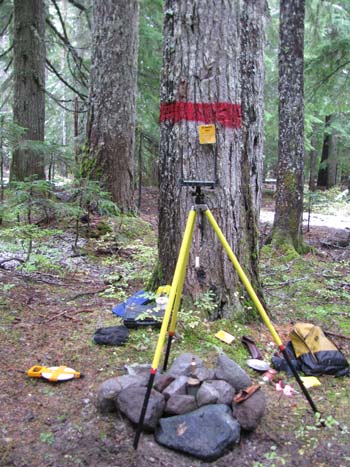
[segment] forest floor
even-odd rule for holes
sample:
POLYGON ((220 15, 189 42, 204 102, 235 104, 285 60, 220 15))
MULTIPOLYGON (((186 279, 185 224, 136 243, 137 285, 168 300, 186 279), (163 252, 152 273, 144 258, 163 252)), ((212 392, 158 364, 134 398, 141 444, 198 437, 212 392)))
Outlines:
MULTIPOLYGON (((99 327, 121 324, 110 309, 143 286, 154 265, 156 240, 155 230, 157 225, 155 191, 146 190, 141 211, 144 222, 132 218, 114 223, 114 239, 82 240, 79 251, 72 250, 73 233, 55 234, 46 246, 40 245, 36 266, 15 268, 16 263, 3 263, 0 273, 1 280, 0 315, 0 419, 0 466, 35 467, 94 466, 98 467, 201 466, 209 465, 239 467, 342 467, 350 466, 349 419, 350 395, 350 378, 320 377, 321 386, 309 390, 326 422, 323 428, 318 427, 308 404, 300 392, 290 397, 282 396, 271 384, 263 387, 268 403, 267 411, 256 431, 241 437, 241 443, 211 465, 159 446, 150 434, 142 434, 137 452, 133 448, 134 428, 118 414, 103 415, 94 407, 98 385, 109 377, 123 374, 125 363, 150 363, 158 333, 152 329, 133 330, 125 347, 108 347, 95 345, 92 340, 94 332, 99 327), (56 366, 66 365, 82 373, 85 377, 61 383, 51 383, 41 378, 28 378, 25 371, 34 365, 56 366), (41 259, 45 255, 50 258, 50 266, 41 259)), ((349 359, 350 355, 350 261, 349 231, 331 226, 312 226, 305 239, 314 249, 303 257, 276 256, 267 246, 262 255, 262 274, 265 296, 276 329, 286 343, 294 321, 306 321, 321 325, 326 330, 339 335, 333 339, 349 359)), ((187 311, 192 320, 179 323, 180 338, 174 343, 173 356, 190 350, 209 363, 214 361, 220 347, 246 369, 255 383, 261 380, 259 374, 247 368, 244 362, 249 355, 240 342, 240 337, 247 333, 254 338, 265 359, 269 361, 274 349, 271 336, 262 323, 224 320, 208 323, 203 327, 200 319, 196 321, 196 309, 187 311), (224 329, 237 337, 232 347, 222 344, 212 336, 220 329, 224 329)), ((7 244, 1 244, 0 259, 18 256, 18 251, 9 252, 7 244)), ((280 377, 298 390, 295 380, 284 375, 280 377)), ((266 235, 270 226, 264 223, 261 230, 266 235)))

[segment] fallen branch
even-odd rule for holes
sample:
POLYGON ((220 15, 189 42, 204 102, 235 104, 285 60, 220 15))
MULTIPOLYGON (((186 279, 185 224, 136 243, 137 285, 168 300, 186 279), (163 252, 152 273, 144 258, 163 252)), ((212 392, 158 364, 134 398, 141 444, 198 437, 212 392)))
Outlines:
MULTIPOLYGON (((68 312, 69 311, 65 310, 61 312, 52 316, 45 321, 49 322, 52 321, 60 317, 66 318, 72 320, 76 322, 77 322, 81 321, 77 319, 72 316, 67 314, 68 312)), ((89 309, 81 309, 79 310, 71 310, 70 313, 91 313, 97 310, 89 309)))
POLYGON ((59 313, 47 319, 48 322, 53 321, 55 319, 56 319, 61 316, 65 315, 67 313, 66 309, 65 311, 59 313))
POLYGON ((14 257, 13 258, 5 259, 1 261, 0 262, 0 268, 5 269, 3 266, 5 263, 13 261, 16 261, 22 264, 26 263, 24 262, 26 261, 20 258, 14 257))
POLYGON ((103 287, 105 288, 95 291, 85 292, 79 293, 70 298, 69 298, 65 301, 68 301, 66 302, 76 300, 78 298, 88 295, 93 295, 104 292, 109 287, 103 287))
POLYGON ((64 318, 69 319, 75 322, 80 322, 80 320, 73 317, 69 315, 65 314, 63 316, 64 318))
POLYGON ((325 334, 328 335, 332 337, 336 337, 348 340, 350 340, 350 336, 346 336, 342 334, 339 334, 328 331, 324 331, 325 334))
POLYGON ((305 276, 305 277, 295 279, 291 279, 287 281, 279 283, 279 284, 277 283, 268 285, 264 285, 264 289, 276 289, 284 287, 296 282, 305 281, 309 279, 309 276, 305 276))

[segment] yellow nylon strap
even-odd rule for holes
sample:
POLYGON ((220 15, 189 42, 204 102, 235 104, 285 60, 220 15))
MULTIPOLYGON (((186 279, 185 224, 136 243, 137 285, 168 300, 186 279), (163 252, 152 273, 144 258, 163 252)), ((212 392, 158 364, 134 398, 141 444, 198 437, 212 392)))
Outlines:
MULTIPOLYGON (((53 381, 54 382, 58 381, 58 377, 62 374, 69 374, 76 375, 80 375, 80 373, 74 370, 68 370, 66 366, 58 366, 53 372, 49 379, 49 381, 53 381)), ((51 371, 48 367, 47 371, 51 371)))

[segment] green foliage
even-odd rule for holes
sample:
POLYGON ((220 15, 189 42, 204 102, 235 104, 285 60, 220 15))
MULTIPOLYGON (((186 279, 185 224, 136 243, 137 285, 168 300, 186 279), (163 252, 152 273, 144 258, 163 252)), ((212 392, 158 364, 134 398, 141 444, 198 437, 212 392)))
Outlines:
POLYGON ((216 309, 217 309, 218 305, 215 301, 216 300, 215 293, 209 290, 209 291, 204 292, 192 302, 190 300, 188 304, 184 304, 183 309, 180 314, 179 318, 179 322, 183 327, 185 331, 190 331, 197 327, 201 324, 203 320, 208 320, 210 316, 214 314, 216 309))
POLYGON ((2 207, 3 220, 11 222, 17 219, 18 222, 26 222, 29 224, 36 220, 41 220, 41 218, 49 219, 50 215, 55 208, 55 204, 51 197, 52 193, 52 185, 48 182, 44 180, 29 180, 22 182, 11 182, 10 188, 7 192, 7 197, 2 207))
POLYGON ((160 85, 160 74, 162 58, 162 47, 163 7, 163 2, 160 0, 142 0, 140 3, 140 18, 139 33, 140 39, 138 69, 138 87, 139 91, 138 98, 138 123, 146 133, 158 140, 159 93, 160 85))
MULTIPOLYGON (((305 72, 305 152, 309 151, 313 148, 317 149, 319 163, 324 133, 324 116, 333 114, 334 118, 332 124, 332 131, 337 140, 337 158, 339 162, 339 170, 344 175, 349 175, 349 160, 347 156, 350 144, 350 124, 347 114, 349 106, 349 96, 348 77, 350 70, 350 42, 348 33, 350 25, 350 3, 345 0, 332 0, 325 2, 318 0, 312 0, 306 3, 305 35, 304 48, 305 72)), ((265 151, 266 155, 264 169, 265 175, 274 176, 277 161, 278 145, 278 51, 279 7, 277 0, 271 0, 269 4, 270 8, 270 16, 267 28, 267 43, 265 51, 266 82, 265 87, 265 151)))
POLYGON ((324 191, 311 192, 306 190, 304 198, 304 209, 310 212, 317 212, 327 214, 346 216, 350 215, 350 208, 349 204, 350 198, 350 194, 345 192, 337 187, 324 191))
POLYGON ((113 260, 114 266, 114 273, 105 275, 105 280, 110 286, 103 292, 103 296, 112 297, 120 301, 124 301, 127 297, 127 291, 132 284, 140 282, 145 285, 148 281, 157 258, 157 256, 154 245, 145 245, 139 240, 137 240, 132 243, 129 242, 127 246, 129 259, 126 261, 122 258, 118 258, 108 259, 103 262, 106 264, 113 260))
POLYGON ((162 0, 141 0, 140 5, 139 40, 138 77, 137 118, 137 154, 139 151, 142 137, 142 153, 143 163, 142 172, 144 184, 156 184, 156 160, 158 156, 159 130, 158 132, 159 109, 160 75, 162 59, 162 45, 163 39, 162 35, 163 21, 163 4, 162 0))
POLYGON ((41 433, 40 434, 40 441, 49 445, 53 444, 55 438, 53 434, 54 433, 48 432, 43 432, 41 433))

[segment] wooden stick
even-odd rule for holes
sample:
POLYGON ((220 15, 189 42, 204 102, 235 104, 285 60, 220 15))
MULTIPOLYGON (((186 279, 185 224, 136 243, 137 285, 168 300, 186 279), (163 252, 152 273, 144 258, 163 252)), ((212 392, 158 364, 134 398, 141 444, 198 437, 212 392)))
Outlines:
POLYGON ((333 337, 336 337, 348 340, 350 340, 350 336, 346 336, 341 334, 334 333, 329 331, 324 331, 325 334, 333 337))

